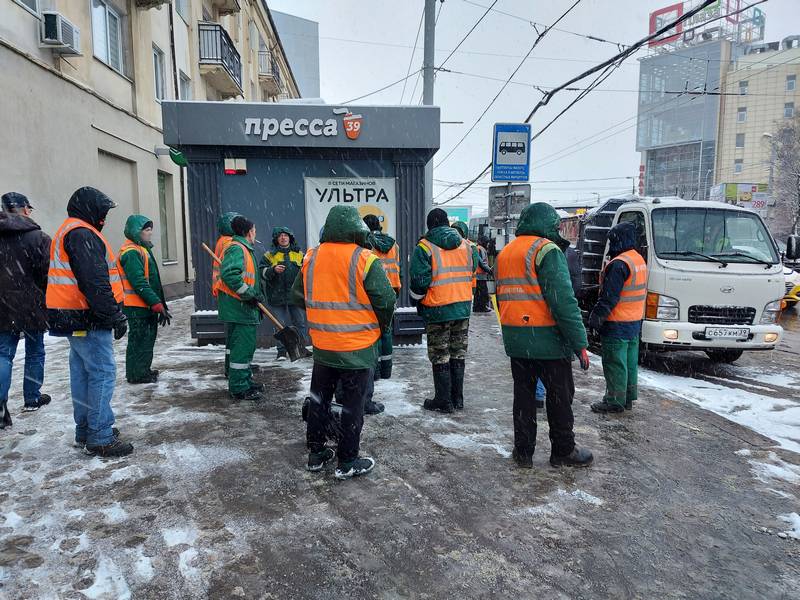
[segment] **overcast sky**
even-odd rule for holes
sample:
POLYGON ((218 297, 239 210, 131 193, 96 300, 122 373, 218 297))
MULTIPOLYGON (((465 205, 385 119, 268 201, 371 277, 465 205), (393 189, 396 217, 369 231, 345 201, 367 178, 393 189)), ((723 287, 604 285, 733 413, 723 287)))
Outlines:
MULTIPOLYGON (((490 12, 444 67, 462 74, 440 72, 436 77, 435 102, 442 109, 442 121, 463 121, 464 125, 442 125, 441 149, 434 158, 434 197, 447 187, 446 183, 473 179, 491 159, 492 123, 522 121, 542 95, 530 85, 554 86, 615 54, 616 45, 589 40, 565 31, 591 35, 627 45, 647 35, 649 12, 674 2, 662 0, 583 0, 560 24, 543 39, 509 85, 461 145, 445 160, 446 156, 479 117, 530 48, 537 34, 529 22, 550 24, 575 0, 499 0, 494 8, 515 16, 490 12)), ((533 144, 531 181, 535 200, 568 201, 606 196, 630 189, 631 181, 623 179, 603 181, 551 183, 564 180, 634 176, 638 174, 639 154, 635 150, 635 122, 638 80, 638 61, 633 56, 598 88, 568 112, 533 144)), ((424 3, 420 0, 268 0, 269 7, 319 22, 321 94, 328 103, 340 103, 375 90, 406 76, 424 3)), ((493 0, 444 0, 436 29, 436 63, 438 67, 476 21, 493 0)), ((800 0, 771 0, 760 6, 766 14, 766 41, 800 33, 800 0)), ((422 83, 416 76, 409 79, 403 96, 403 83, 361 100, 357 104, 399 104, 420 102, 422 83)), ((576 97, 577 92, 562 92, 533 118, 534 133, 576 97)), ((486 208, 488 176, 483 185, 472 188, 452 204, 470 204, 486 208)), ((412 74, 422 67, 422 32, 411 65, 412 74)), ((436 201, 447 199, 452 194, 445 192, 436 201)))

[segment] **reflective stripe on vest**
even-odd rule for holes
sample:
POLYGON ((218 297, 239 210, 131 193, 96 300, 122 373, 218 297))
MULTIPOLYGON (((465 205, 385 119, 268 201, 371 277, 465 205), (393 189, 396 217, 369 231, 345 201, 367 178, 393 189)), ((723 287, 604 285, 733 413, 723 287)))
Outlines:
POLYGON ((519 236, 508 245, 498 254, 495 269, 497 297, 499 304, 501 325, 519 327, 539 327, 552 326, 556 324, 549 307, 543 297, 536 270, 536 256, 549 243, 547 239, 535 236, 519 236))
POLYGON ((105 259, 108 269, 109 282, 116 302, 122 303, 124 299, 123 287, 113 250, 101 232, 86 222, 76 218, 67 218, 59 228, 51 241, 50 256, 50 263, 48 273, 48 284, 46 294, 46 304, 48 309, 77 310, 88 310, 89 306, 85 297, 78 287, 78 282, 71 267, 64 245, 64 241, 67 234, 76 229, 83 228, 90 229, 105 245, 105 259))
MULTIPOLYGON (((224 256, 225 251, 232 241, 233 240, 232 236, 220 236, 215 245, 215 254, 221 260, 224 256)), ((217 298, 218 292, 218 282, 220 278, 220 264, 215 261, 212 261, 212 278, 211 282, 212 288, 212 295, 217 298)))
POLYGON ((124 305, 130 307, 136 307, 149 308, 149 306, 136 292, 131 285, 122 264, 122 256, 129 252, 138 252, 142 259, 144 266, 144 276, 149 284, 149 263, 147 250, 143 247, 134 243, 128 239, 120 249, 117 264, 123 287, 124 295, 124 305))
POLYGON ((377 250, 373 250, 374 254, 378 257, 383 267, 392 288, 397 289, 401 288, 400 273, 399 250, 396 243, 388 252, 384 253, 377 250))
POLYGON ((628 266, 629 275, 624 284, 621 292, 619 301, 607 318, 608 321, 625 322, 639 321, 643 319, 645 314, 647 291, 647 266, 642 256, 634 250, 628 250, 615 257, 610 263, 617 260, 624 262, 628 266))
POLYGON ((420 302, 426 306, 440 306, 472 300, 472 290, 473 270, 472 249, 464 239, 457 249, 444 250, 424 238, 419 243, 428 253, 431 257, 432 279, 426 294, 420 302))
POLYGON ((255 286, 256 280, 256 276, 255 263, 251 252, 244 244, 232 239, 225 249, 226 254, 231 247, 236 246, 241 247, 244 258, 243 270, 242 274, 243 284, 238 290, 232 290, 225 284, 220 275, 215 285, 216 290, 224 293, 234 298, 241 300, 240 294, 244 292, 249 288, 255 286))
POLYGON ((347 352, 361 350, 372 346, 380 337, 380 326, 364 286, 364 281, 369 267, 377 258, 373 253, 355 244, 337 243, 325 243, 308 251, 302 269, 308 330, 315 348, 338 352, 347 352))

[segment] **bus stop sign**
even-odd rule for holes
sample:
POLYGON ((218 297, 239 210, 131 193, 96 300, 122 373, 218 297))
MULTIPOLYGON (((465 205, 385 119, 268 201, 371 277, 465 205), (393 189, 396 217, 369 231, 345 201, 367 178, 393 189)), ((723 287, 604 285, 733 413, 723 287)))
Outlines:
POLYGON ((523 123, 495 123, 493 133, 493 146, 491 179, 495 182, 509 182, 528 181, 530 168, 530 149, 531 125, 523 123))

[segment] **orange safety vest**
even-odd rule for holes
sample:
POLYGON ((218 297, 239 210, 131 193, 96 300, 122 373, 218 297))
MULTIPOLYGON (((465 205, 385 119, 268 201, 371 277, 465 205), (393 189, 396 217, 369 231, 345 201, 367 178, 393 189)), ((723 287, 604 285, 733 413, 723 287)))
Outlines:
MULTIPOLYGON (((232 236, 223 235, 218 238, 215 247, 215 255, 221 259, 223 258, 226 249, 231 243, 233 239, 232 236)), ((220 279, 220 264, 213 260, 212 265, 212 295, 217 298, 218 292, 218 287, 217 283, 220 279)))
POLYGON ((69 258, 64 247, 64 241, 67 233, 79 228, 89 229, 101 239, 105 246, 105 258, 108 268, 108 276, 112 291, 116 302, 122 303, 124 299, 123 288, 115 257, 111 247, 100 231, 81 219, 70 217, 60 226, 52 240, 50 251, 50 263, 48 273, 48 282, 46 294, 46 304, 48 309, 75 310, 89 310, 89 305, 85 297, 78 287, 78 282, 70 265, 69 258))
POLYGON ((372 263, 379 259, 372 252, 352 243, 324 243, 319 246, 308 250, 302 268, 308 330, 314 347, 323 350, 339 352, 350 352, 365 349, 373 345, 381 336, 380 326, 364 286, 364 280, 372 263))
POLYGON ((472 300, 473 263, 472 251, 471 247, 463 238, 459 247, 451 250, 444 250, 424 238, 418 244, 431 256, 432 280, 425 296, 420 302, 426 306, 440 306, 472 300))
MULTIPOLYGON (((645 314, 647 291, 647 280, 648 276, 646 263, 642 256, 635 250, 629 250, 618 255, 607 264, 617 260, 624 262, 629 267, 629 275, 625 282, 621 292, 619 301, 607 318, 608 321, 627 322, 643 320, 645 314)), ((603 278, 601 275, 601 285, 603 278)))
POLYGON ((401 286, 400 277, 400 272, 399 249, 396 243, 388 252, 384 253, 377 250, 373 250, 374 253, 379 259, 382 264, 392 288, 399 290, 401 286))
POLYGON ((521 236, 516 238, 499 253, 496 260, 496 290, 500 313, 501 325, 517 327, 541 327, 552 326, 556 324, 550 309, 543 296, 540 284, 537 277, 536 260, 539 253, 550 241, 539 236, 521 236))
POLYGON ((149 263, 147 250, 141 246, 136 244, 127 239, 120 249, 117 261, 118 271, 120 275, 124 292, 124 305, 130 307, 136 307, 149 308, 149 306, 136 292, 131 285, 122 264, 121 259, 125 253, 133 251, 139 252, 144 264, 144 276, 149 282, 149 263))
MULTIPOLYGON (((254 260, 251 252, 244 244, 232 239, 225 247, 225 253, 230 248, 234 246, 238 246, 242 249, 244 257, 244 269, 242 274, 243 284, 238 290, 234 291, 229 288, 224 282, 220 276, 216 281, 212 289, 212 293, 216 296, 220 291, 236 299, 241 300, 240 295, 250 287, 254 287, 256 282, 256 269, 254 260)), ((224 262, 224 254, 222 258, 224 262)))

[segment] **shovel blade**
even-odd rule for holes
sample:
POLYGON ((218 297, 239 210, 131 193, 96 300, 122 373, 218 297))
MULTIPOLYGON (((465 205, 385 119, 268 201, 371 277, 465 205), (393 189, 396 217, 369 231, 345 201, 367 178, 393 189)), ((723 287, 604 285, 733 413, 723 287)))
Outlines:
POLYGON ((302 337, 297 329, 293 326, 287 326, 275 332, 274 337, 282 343, 286 350, 291 362, 298 360, 304 357, 306 353, 306 349, 302 337))

